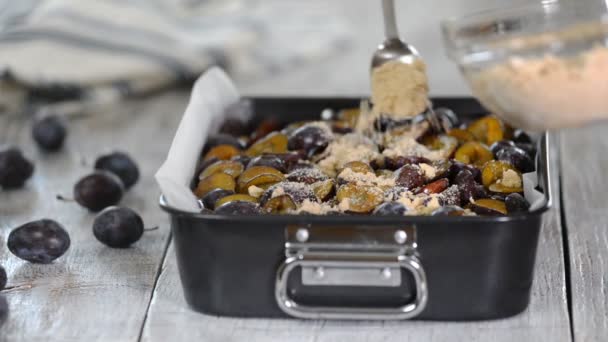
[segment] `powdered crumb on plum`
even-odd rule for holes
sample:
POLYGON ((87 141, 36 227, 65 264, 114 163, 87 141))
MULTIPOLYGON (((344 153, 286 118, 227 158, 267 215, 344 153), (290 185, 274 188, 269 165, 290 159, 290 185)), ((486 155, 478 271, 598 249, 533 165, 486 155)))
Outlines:
POLYGON ((268 188, 260 198, 260 203, 262 206, 271 198, 279 196, 286 194, 290 196, 296 205, 302 204, 305 200, 309 200, 316 203, 317 199, 312 189, 309 185, 302 183, 285 181, 276 184, 268 188))
POLYGON ((309 184, 311 184, 329 179, 327 175, 320 170, 316 168, 311 168, 305 169, 298 169, 291 172, 286 176, 287 181, 309 184))

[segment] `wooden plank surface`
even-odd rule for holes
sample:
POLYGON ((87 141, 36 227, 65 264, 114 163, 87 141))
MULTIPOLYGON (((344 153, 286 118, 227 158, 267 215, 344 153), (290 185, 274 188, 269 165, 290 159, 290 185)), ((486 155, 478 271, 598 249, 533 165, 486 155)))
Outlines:
MULTIPOLYGON (((0 142, 16 142, 24 146, 29 155, 38 160, 36 174, 25 190, 0 194, 0 246, 4 246, 10 228, 29 220, 48 216, 55 218, 65 225, 72 237, 72 246, 68 254, 51 265, 32 265, 15 258, 4 247, 0 247, 0 261, 7 269, 13 289, 5 292, 11 306, 11 318, 0 330, 0 341, 78 341, 87 340, 110 341, 137 341, 140 335, 146 341, 426 341, 570 341, 569 321, 566 304, 564 268, 559 210, 555 209, 547 217, 537 257, 537 270, 529 310, 516 317, 498 321, 467 323, 415 322, 342 322, 222 318, 207 316, 191 311, 184 302, 172 246, 163 263, 156 289, 152 292, 168 239, 167 219, 156 205, 157 188, 151 177, 163 159, 187 99, 186 94, 166 94, 151 100, 133 101, 108 110, 101 116, 73 121, 67 150, 57 156, 43 156, 32 146, 26 121, 0 115, 0 142), (70 193, 73 182, 90 168, 81 165, 81 158, 92 160, 100 151, 119 147, 136 155, 145 177, 122 202, 140 211, 149 225, 160 224, 160 230, 147 233, 133 248, 126 250, 111 250, 98 243, 91 234, 92 215, 77 207, 54 201, 55 192, 70 193)), ((380 12, 367 0, 338 0, 346 3, 344 15, 356 24, 357 36, 353 46, 342 55, 302 68, 294 68, 263 79, 239 83, 239 88, 248 94, 321 95, 356 95, 368 93, 368 74, 366 68, 373 48, 381 39, 380 12)), ((462 1, 433 0, 401 6, 401 16, 410 12, 423 14, 430 7, 436 8, 429 19, 422 17, 401 27, 404 37, 419 48, 430 66, 432 92, 438 94, 467 93, 454 67, 448 62, 440 48, 437 22, 440 17, 465 11, 462 1)), ((593 337, 591 328, 606 326, 604 302, 593 303, 592 291, 603 291, 603 280, 596 276, 594 285, 581 292, 588 297, 586 309, 597 305, 596 318, 579 311, 575 328, 589 328, 588 336, 593 337), (582 323, 583 319, 594 321, 582 323)), ((467 7, 494 6, 503 0, 466 0, 467 7)), ((597 268, 596 260, 586 256, 589 269, 597 268)))
MULTIPOLYGON (((548 213, 542 232, 537 258, 535 278, 530 307, 522 314, 513 318, 493 321, 465 323, 425 322, 355 322, 247 319, 223 318, 210 316, 197 313, 188 308, 183 298, 173 247, 169 251, 154 293, 148 317, 143 333, 143 341, 190 341, 194 340, 215 341, 288 341, 292 342, 305 341, 524 341, 570 341, 570 332, 566 298, 559 206, 559 199, 556 197, 556 207, 548 213)), ((556 180, 554 191, 558 195, 556 180)))
POLYGON ((8 271, 10 290, 4 291, 11 309, 9 319, 0 330, 0 341, 138 341, 158 271, 168 243, 169 231, 166 217, 159 209, 157 203, 158 190, 152 176, 165 157, 167 148, 187 100, 185 93, 160 95, 157 99, 133 101, 112 106, 88 117, 71 120, 68 140, 64 150, 57 154, 47 156, 36 149, 30 137, 28 119, 0 115, 0 142, 19 144, 36 163, 35 175, 22 191, 0 191, 0 262, 8 271), (121 250, 107 248, 92 236, 91 225, 94 216, 75 204, 58 202, 54 199, 57 192, 71 196, 72 187, 76 180, 91 170, 96 155, 114 149, 124 150, 133 155, 141 167, 142 179, 123 199, 122 204, 138 211, 148 226, 159 225, 159 230, 147 232, 132 248, 121 250), (5 243, 11 228, 31 220, 50 217, 63 224, 71 236, 72 245, 66 255, 49 265, 35 265, 21 260, 9 253, 5 243))
POLYGON ((563 189, 564 216, 569 246, 570 264, 570 277, 573 329, 575 341, 606 341, 608 334, 608 212, 606 209, 608 201, 608 183, 606 179, 608 171, 608 139, 606 135, 608 124, 604 123, 584 128, 564 132, 561 146, 563 157, 561 163, 563 171, 562 179, 563 189))

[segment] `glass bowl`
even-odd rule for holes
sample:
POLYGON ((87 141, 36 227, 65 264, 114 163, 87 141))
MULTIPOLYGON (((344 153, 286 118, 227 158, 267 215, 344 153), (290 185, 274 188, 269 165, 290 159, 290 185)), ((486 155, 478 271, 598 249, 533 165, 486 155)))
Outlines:
POLYGON ((456 62, 471 88, 475 97, 490 110, 515 126, 537 131, 565 127, 578 126, 608 116, 608 12, 605 5, 575 4, 561 4, 554 1, 544 1, 535 5, 482 12, 464 17, 447 19, 442 22, 444 44, 449 58, 456 62))

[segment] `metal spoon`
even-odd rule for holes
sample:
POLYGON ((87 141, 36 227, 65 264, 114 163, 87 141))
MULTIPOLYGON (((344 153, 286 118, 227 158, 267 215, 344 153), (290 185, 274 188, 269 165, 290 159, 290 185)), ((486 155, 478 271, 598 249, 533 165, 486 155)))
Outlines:
POLYGON ((385 41, 381 44, 378 47, 372 58, 372 70, 387 62, 398 60, 399 61, 406 64, 411 64, 420 57, 416 49, 412 46, 400 40, 397 25, 395 11, 394 0, 382 0, 385 31, 385 41))
MULTIPOLYGON (((371 71, 385 63, 392 61, 398 61, 405 64, 411 64, 420 58, 418 51, 412 46, 402 41, 399 37, 398 29, 396 20, 394 0, 382 0, 382 4, 385 30, 385 41, 379 45, 372 58, 371 71)), ((434 130, 439 133, 444 133, 446 130, 441 123, 442 121, 434 111, 429 100, 428 110, 423 114, 434 130)))

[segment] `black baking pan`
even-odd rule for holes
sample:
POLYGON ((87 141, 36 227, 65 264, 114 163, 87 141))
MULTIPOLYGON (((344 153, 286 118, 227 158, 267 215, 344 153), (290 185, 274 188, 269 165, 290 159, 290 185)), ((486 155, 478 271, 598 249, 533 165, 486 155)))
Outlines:
MULTIPOLYGON (((286 215, 226 216, 182 212, 167 205, 161 196, 161 206, 170 216, 178 264, 185 297, 188 303, 194 310, 208 314, 241 317, 282 317, 348 319, 415 319, 460 321, 504 318, 522 312, 528 305, 533 276, 537 244, 543 215, 551 203, 548 155, 548 135, 542 135, 538 142, 537 169, 539 180, 538 190, 546 196, 546 205, 530 212, 504 217, 384 217, 345 215, 341 216, 286 215)), ((358 106, 358 99, 299 98, 252 98, 255 111, 254 123, 271 115, 285 122, 317 118, 324 108, 338 109, 358 106)), ((488 113, 474 100, 467 98, 435 98, 434 106, 452 108, 464 122, 488 113)))

